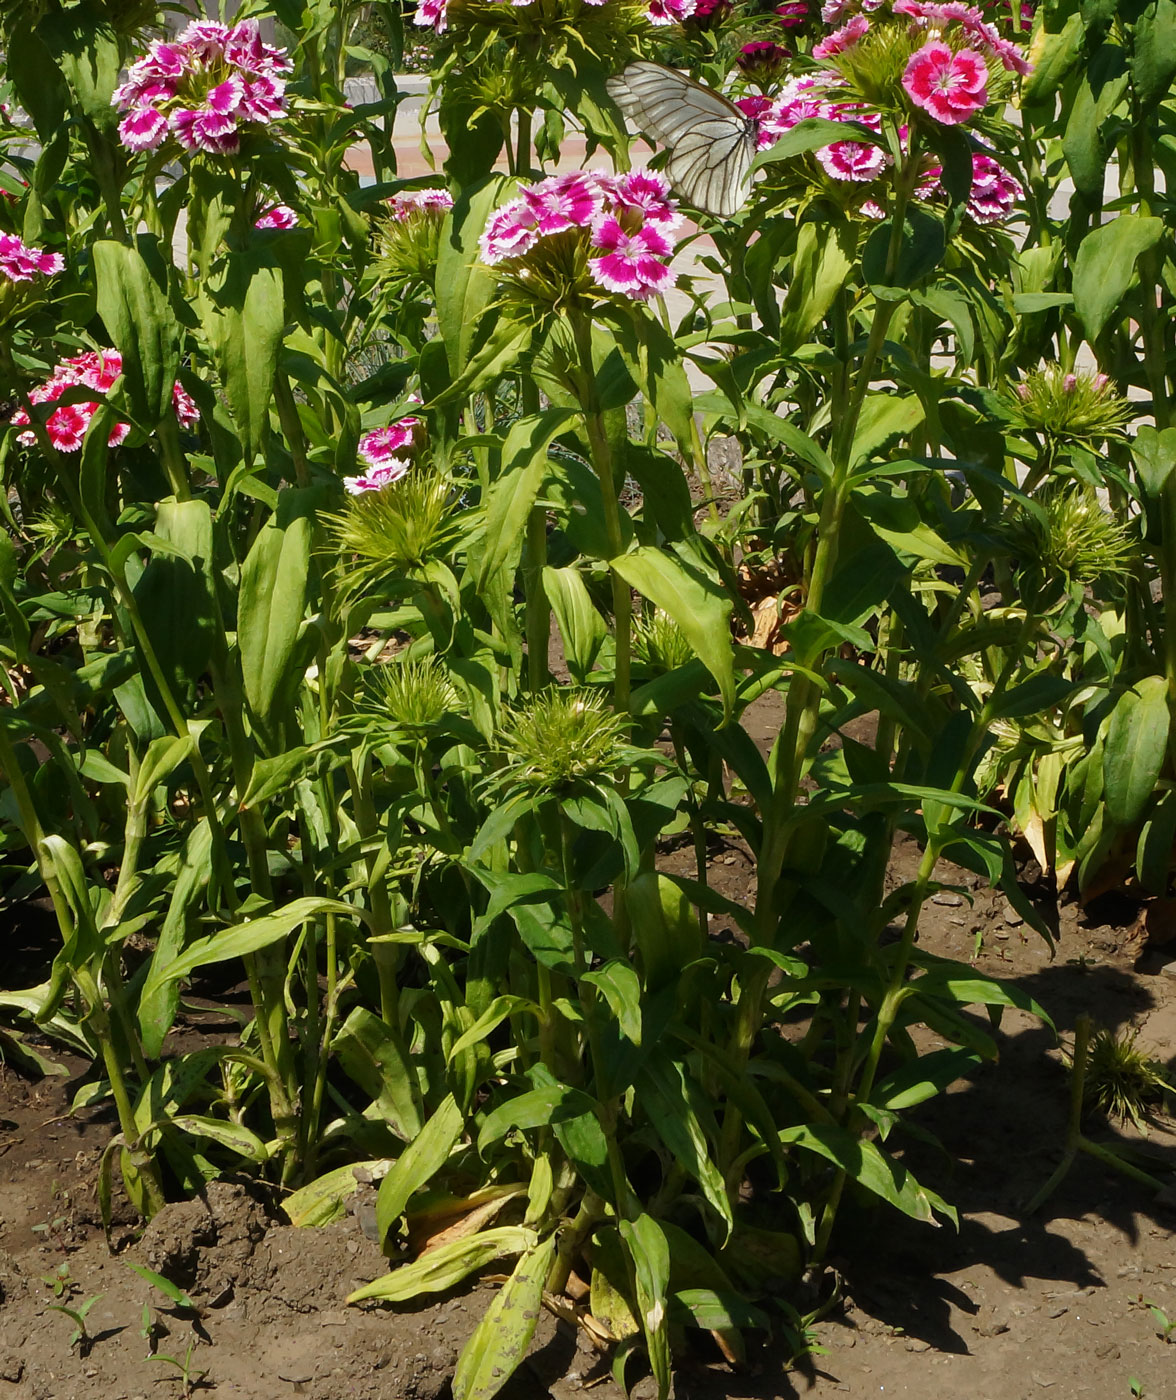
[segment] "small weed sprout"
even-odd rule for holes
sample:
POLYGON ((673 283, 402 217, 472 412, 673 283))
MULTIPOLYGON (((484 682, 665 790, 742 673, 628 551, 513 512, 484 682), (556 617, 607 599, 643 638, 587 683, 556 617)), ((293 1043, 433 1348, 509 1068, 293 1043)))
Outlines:
POLYGON ((95 1340, 94 1336, 88 1332, 86 1322, 87 1316, 97 1301, 104 1295, 100 1293, 88 1297, 75 1308, 62 1304, 49 1304, 50 1309, 62 1312, 74 1323, 75 1329, 69 1339, 68 1345, 71 1350, 76 1345, 80 1356, 84 1358, 89 1354, 95 1340))
POLYGON ((149 1359, 167 1364, 176 1368, 181 1385, 180 1395, 182 1400, 189 1400, 196 1390, 205 1385, 208 1374, 208 1369, 193 1374, 191 1362, 196 1342, 194 1338, 189 1344, 183 1361, 173 1356, 161 1353, 153 1353, 149 1359))
POLYGON ((1152 1300, 1143 1299, 1144 1304, 1148 1309, 1155 1323, 1158 1335, 1165 1344, 1173 1341, 1173 1335, 1176 1331, 1176 1319, 1169 1319, 1165 1310, 1152 1300))

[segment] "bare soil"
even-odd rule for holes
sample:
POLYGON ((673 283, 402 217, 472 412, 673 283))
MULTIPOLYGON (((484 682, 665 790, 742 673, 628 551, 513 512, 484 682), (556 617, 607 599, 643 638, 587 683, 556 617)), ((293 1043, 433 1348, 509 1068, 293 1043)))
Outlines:
MULTIPOLYGON (((1176 949, 1143 949, 1133 905, 1108 897, 1089 910, 1062 905, 1056 958, 997 894, 972 888, 974 877, 958 872, 968 896, 942 893, 929 909, 920 944, 1027 988, 1056 1020, 1062 1043, 1031 1016, 1007 1012, 999 1030, 1000 1060, 917 1112, 912 1121, 943 1146, 916 1141, 905 1154, 920 1177, 959 1207, 961 1229, 920 1227, 886 1209, 850 1203, 842 1219, 836 1263, 844 1298, 816 1330, 823 1351, 789 1369, 777 1340, 753 1337, 748 1370, 734 1373, 703 1338, 678 1360, 677 1400, 780 1400, 845 1394, 931 1400, 968 1395, 987 1400, 1130 1400, 1133 1381, 1148 1400, 1176 1398, 1176 1346, 1166 1345, 1148 1302, 1176 1321, 1176 1194, 1155 1194, 1084 1155, 1040 1212, 1026 1219, 1022 1208, 1056 1165, 1064 1138, 1069 1086, 1063 1056, 1079 1013, 1115 1031, 1137 1029, 1140 1044, 1171 1070, 1176 1067, 1176 980, 1163 971, 1176 949)), ((183 1394, 177 1368, 148 1357, 142 1310, 150 1306, 156 1352, 191 1361, 215 1400, 445 1400, 457 1353, 494 1294, 493 1281, 420 1310, 344 1307, 345 1294, 388 1268, 358 1215, 324 1229, 299 1230, 284 1223, 264 1189, 243 1179, 214 1183, 199 1200, 169 1205, 141 1235, 127 1222, 115 1231, 116 1256, 106 1250, 95 1202, 96 1166, 113 1126, 106 1111, 67 1112, 78 1080, 32 1080, 0 1067, 0 1400, 145 1400, 183 1394), (51 1280, 65 1265, 70 1307, 98 1293, 87 1320, 94 1342, 85 1355, 68 1343, 74 1324, 57 1310, 51 1280), (199 1318, 172 1308, 125 1264, 129 1259, 173 1278, 202 1307, 199 1318)), ((503 1393, 507 1400, 621 1399, 603 1355, 571 1325, 544 1314, 530 1358, 503 1393)), ((1093 1135, 1149 1155, 1148 1170, 1176 1181, 1176 1136, 1163 1119, 1147 1137, 1104 1124, 1093 1135)), ((713 857, 715 882, 738 895, 752 875, 746 854, 734 847, 713 857)), ((892 867, 895 882, 909 877, 918 851, 900 843, 892 867)), ((638 1400, 653 1394, 648 1376, 635 1387, 638 1400)))

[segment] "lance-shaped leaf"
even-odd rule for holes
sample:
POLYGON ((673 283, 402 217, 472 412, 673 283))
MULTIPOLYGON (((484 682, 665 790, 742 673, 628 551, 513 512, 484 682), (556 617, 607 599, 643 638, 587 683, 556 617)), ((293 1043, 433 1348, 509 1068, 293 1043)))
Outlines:
POLYGON ((669 1249, 664 1232, 651 1216, 642 1214, 634 1221, 620 1220, 619 1230, 634 1267, 640 1321, 648 1350, 651 1368, 658 1387, 658 1400, 666 1400, 670 1390, 670 1353, 667 1320, 670 1261, 669 1249))
POLYGON ((1166 679, 1153 675, 1142 679, 1121 695, 1116 703, 1107 731, 1103 762, 1104 792, 1109 815, 1118 825, 1129 826, 1138 821, 1155 790, 1167 748, 1170 723, 1170 709, 1166 679))
POLYGON ((717 682, 723 703, 725 719, 730 716, 734 702, 734 657, 730 631, 731 600, 719 584, 694 564, 688 564, 677 556, 652 546, 640 546, 609 563, 624 580, 673 619, 683 631, 692 648, 717 682))
POLYGON ((477 1270, 499 1259, 519 1254, 533 1248, 538 1240, 535 1232, 523 1227, 498 1227, 438 1248, 351 1293, 345 1301, 349 1304, 372 1299, 394 1302, 408 1302, 421 1294, 448 1290, 477 1270))
POLYGON ((1164 226, 1161 218, 1122 213, 1110 223, 1095 228, 1082 240, 1075 262, 1073 276, 1074 303, 1088 339, 1093 343, 1102 332, 1136 278, 1136 264, 1141 254, 1155 246, 1163 234, 1164 226))
POLYGON ((571 410, 556 408, 522 418, 514 423, 507 435, 502 452, 502 473, 488 489, 484 503, 486 520, 477 576, 477 586, 481 591, 498 570, 517 556, 529 514, 538 496, 547 472, 547 454, 551 441, 574 418, 571 410))
POLYGON ((428 1182, 444 1164, 464 1130, 464 1114, 450 1094, 436 1110, 419 1134, 400 1156, 381 1184, 377 1202, 377 1226, 381 1241, 385 1239, 403 1213, 408 1201, 416 1190, 428 1182))
POLYGON ((285 327, 284 293, 280 268, 261 261, 257 253, 229 253, 225 279, 210 299, 205 297, 205 330, 243 450, 245 463, 250 466, 263 448, 269 425, 269 413, 279 352, 285 327))
MULTIPOLYGON (((152 431, 170 410, 180 356, 175 323, 166 296, 137 248, 110 240, 98 240, 92 250, 97 293, 97 308, 115 348, 122 356, 121 398, 130 417, 145 431, 152 431)), ((159 262, 157 249, 153 261, 159 262)))
POLYGON ((531 1342, 542 1305, 543 1289, 555 1255, 557 1236, 553 1234, 520 1258, 509 1280, 499 1291, 483 1319, 467 1343, 458 1360, 452 1383, 453 1400, 493 1400, 525 1357, 531 1342))
POLYGON ((310 564, 311 522, 301 513, 283 522, 279 511, 260 531, 242 566, 237 631, 246 698, 258 718, 266 722, 286 698, 289 688, 297 682, 297 644, 306 606, 310 564))

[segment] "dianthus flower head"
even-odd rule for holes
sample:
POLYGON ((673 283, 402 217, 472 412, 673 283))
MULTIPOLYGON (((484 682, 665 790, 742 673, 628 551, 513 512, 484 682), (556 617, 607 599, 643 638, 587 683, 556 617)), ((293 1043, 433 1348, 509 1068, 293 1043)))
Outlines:
POLYGON ((65 264, 63 256, 28 246, 16 234, 0 233, 0 277, 12 282, 32 282, 38 277, 51 277, 64 269, 65 264))
POLYGON ((745 76, 761 83, 770 82, 781 74, 791 54, 789 50, 770 41, 757 41, 743 45, 736 59, 737 65, 745 76))
POLYGON ((404 222, 422 213, 436 215, 444 213, 453 208, 453 197, 447 190, 436 188, 429 188, 419 190, 401 191, 387 199, 389 215, 395 222, 404 222))
POLYGON ((1000 62, 1008 71, 1026 75, 1032 71, 1032 67, 1015 44, 1003 38, 993 26, 986 21, 980 11, 958 0, 949 0, 945 3, 935 3, 931 0, 894 0, 893 14, 911 18, 918 26, 946 31, 956 27, 963 31, 967 44, 986 56, 1000 62))
POLYGON ((841 181, 868 182, 878 177, 890 162, 888 157, 878 146, 851 140, 835 142, 816 151, 817 161, 831 178, 841 181))
POLYGON ((992 157, 982 154, 973 154, 973 181, 967 204, 968 213, 976 223, 991 224, 1003 222, 1012 211, 1017 200, 1023 197, 1022 185, 992 157))
POLYGON ((692 17, 695 11, 696 0, 649 0, 647 18, 652 25, 662 27, 680 23, 692 17))
POLYGON ((713 29, 718 27, 730 17, 733 7, 729 0, 697 0, 688 22, 693 29, 713 29))
POLYGON ((358 445, 358 455, 365 464, 373 468, 381 467, 397 459, 399 454, 414 447, 422 426, 420 418, 408 416, 379 429, 372 430, 362 436, 358 445))
POLYGON ((912 56, 903 75, 903 86, 914 106, 925 111, 943 125, 954 125, 964 122, 983 109, 988 100, 988 70, 983 55, 971 49, 953 50, 941 41, 931 40, 912 56))
POLYGON ((433 28, 434 32, 439 34, 445 32, 448 26, 447 21, 448 0, 419 0, 413 21, 416 26, 433 28))
POLYGON ((401 480, 407 475, 410 464, 407 460, 388 457, 362 475, 343 478, 344 489, 349 495, 360 496, 366 493, 378 491, 401 480))
POLYGON ((865 15, 858 14, 852 17, 846 24, 829 35, 812 49, 812 57, 819 60, 833 57, 855 46, 869 32, 870 22, 865 15))
POLYGON ((789 0, 789 2, 777 6, 775 12, 779 18, 782 27, 789 30, 800 28, 806 23, 810 16, 810 6, 807 0, 789 0))
POLYGON ((123 144, 132 151, 155 150, 170 136, 187 150, 229 155, 239 150, 241 126, 248 124, 266 125, 285 111, 285 81, 293 67, 283 51, 262 41, 257 20, 244 20, 232 27, 212 21, 193 21, 175 39, 154 41, 145 55, 132 64, 123 83, 114 92, 112 102, 124 114, 118 128, 123 144))
POLYGON ((646 169, 615 175, 598 172, 578 172, 552 177, 521 191, 518 197, 493 213, 479 241, 484 262, 503 266, 503 272, 536 295, 556 303, 569 295, 606 291, 645 300, 673 284, 675 279, 665 261, 674 251, 669 235, 681 220, 664 175, 646 169))
POLYGON ((297 226, 298 218, 296 211, 284 204, 279 203, 268 208, 255 220, 255 229, 268 229, 287 230, 297 226))

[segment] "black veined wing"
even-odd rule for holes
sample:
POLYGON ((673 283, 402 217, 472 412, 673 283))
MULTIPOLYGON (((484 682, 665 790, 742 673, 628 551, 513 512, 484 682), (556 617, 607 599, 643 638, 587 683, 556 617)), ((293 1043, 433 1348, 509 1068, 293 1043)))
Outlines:
POLYGON ((653 62, 635 62, 606 83, 608 92, 631 122, 670 151, 665 173, 683 198, 695 207, 720 217, 733 216, 746 198, 750 168, 756 152, 756 124, 723 95, 697 83, 674 70, 653 62))

